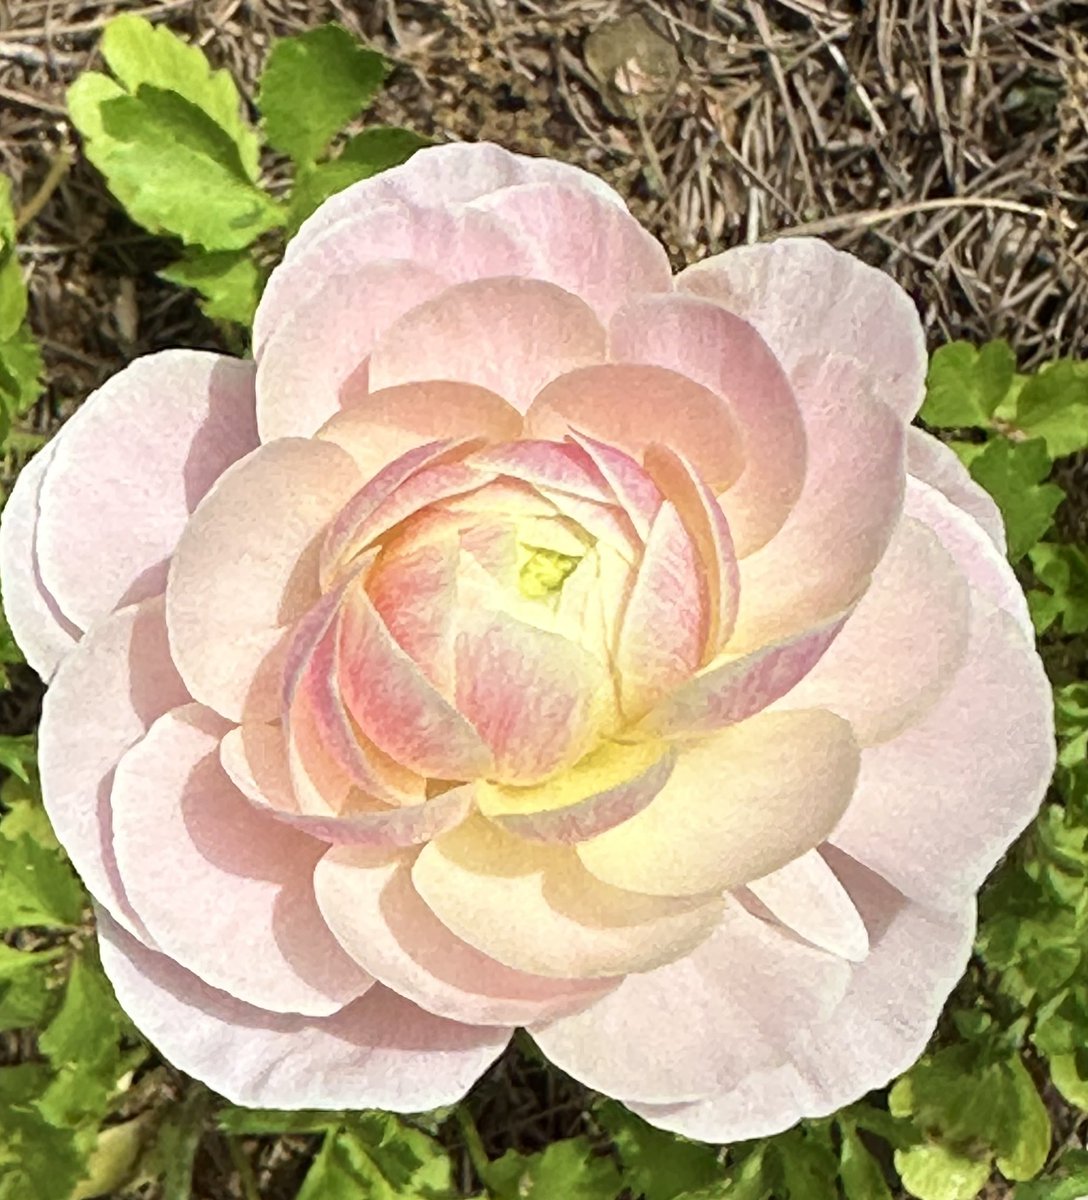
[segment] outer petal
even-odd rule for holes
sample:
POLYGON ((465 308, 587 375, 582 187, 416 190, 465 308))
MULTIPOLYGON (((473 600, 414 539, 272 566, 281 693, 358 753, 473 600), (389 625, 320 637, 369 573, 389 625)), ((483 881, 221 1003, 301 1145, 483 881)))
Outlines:
POLYGON ((826 1116, 873 1088, 880 1087, 913 1064, 931 1036, 948 993, 962 975, 970 955, 975 918, 973 901, 949 913, 934 912, 907 901, 885 882, 842 856, 835 856, 834 867, 866 923, 872 949, 866 960, 854 967, 848 991, 830 1015, 810 1026, 800 1026, 789 1052, 778 1065, 756 1070, 712 1099, 690 1105, 669 1107, 628 1101, 629 1106, 657 1126, 701 1140, 727 1142, 772 1135, 802 1119, 826 1116))
POLYGON ((76 643, 81 632, 61 611, 56 601, 43 584, 37 552, 37 533, 39 517, 39 499, 45 472, 52 460, 57 443, 55 439, 39 451, 19 473, 0 517, 0 583, 2 587, 4 613, 19 646, 31 667, 47 682, 60 662, 76 643))
POLYGON ((526 429, 532 436, 560 440, 570 434, 589 434, 641 462, 644 449, 653 442, 663 442, 683 452, 709 484, 720 490, 736 480, 743 469, 747 447, 737 422, 721 397, 675 370, 613 363, 575 369, 559 378, 536 397, 526 415, 526 429))
POLYGON ((625 207, 617 193, 597 177, 581 169, 555 160, 514 154, 492 143, 453 143, 418 151, 407 163, 349 187, 328 200, 304 224, 287 248, 288 260, 303 254, 314 240, 338 221, 371 211, 377 205, 394 202, 442 207, 470 202, 502 189, 528 183, 545 182, 580 188, 605 198, 621 209, 625 207))
POLYGON ((778 704, 778 708, 828 708, 850 722, 862 746, 893 738, 933 703, 951 683, 966 651, 971 603, 967 582, 953 558, 926 524, 904 517, 861 602, 814 668, 778 704))
POLYGON ((423 380, 452 380, 479 385, 499 394, 521 412, 525 412, 535 394, 552 380, 566 372, 603 360, 605 352, 605 331, 590 308, 582 300, 552 284, 530 279, 490 278, 453 286, 434 300, 420 305, 390 326, 374 348, 370 364, 370 385, 373 390, 423 380))
POLYGON ((775 918, 814 946, 851 961, 862 962, 870 951, 867 930, 850 896, 826 861, 817 850, 811 850, 778 870, 748 884, 748 889, 775 918))
POLYGON ((256 445, 252 365, 205 352, 172 350, 141 358, 113 377, 86 401, 59 438, 40 493, 37 545, 43 583, 67 617, 82 628, 121 605, 162 593, 169 561, 191 512, 224 471, 256 445))
POLYGON ((677 279, 677 287, 712 299, 753 324, 791 375, 802 361, 811 354, 836 353, 856 360, 874 384, 875 393, 908 422, 922 402, 928 360, 923 329, 912 300, 889 275, 815 238, 789 238, 766 244, 733 248, 686 269, 677 279))
POLYGON ((554 283, 584 299, 604 319, 630 295, 672 291, 672 272, 664 247, 612 198, 586 188, 579 183, 578 187, 551 183, 528 183, 494 192, 472 202, 471 207, 495 215, 512 230, 530 253, 533 277, 554 283))
POLYGON ((926 903, 954 909, 976 891, 1009 843, 1034 816, 1055 766, 1051 691, 1040 660, 1011 617, 976 598, 966 660, 948 690, 923 717, 894 740, 864 751, 855 797, 831 839, 835 845, 883 875, 907 895, 926 903))
MULTIPOLYGON (((441 277, 447 284, 496 275, 528 275, 531 258, 499 220, 484 213, 458 207, 430 207, 391 198, 334 222, 312 239, 293 238, 284 260, 271 276, 254 319, 254 348, 259 361, 300 303, 307 307, 331 280, 337 286, 357 275, 368 275, 376 265, 383 263, 409 273, 423 272, 441 277)), ((380 307, 364 303, 370 319, 383 323, 380 307)))
POLYGON ((415 888, 445 926, 484 953, 515 969, 551 977, 606 977, 650 968, 683 956, 709 935, 721 916, 721 902, 717 897, 667 898, 623 892, 599 882, 583 869, 570 849, 523 842, 479 818, 435 840, 422 850, 412 871, 415 888))
POLYGON ((748 912, 732 898, 716 931, 687 957, 649 972, 630 975, 614 991, 580 1013, 530 1029, 537 1043, 555 1064, 589 1086, 619 1097, 659 1102, 697 1098, 740 1085, 750 1073, 782 1059, 798 1031, 832 1011, 845 994, 851 973, 847 964, 802 943, 748 912))
POLYGON ((912 426, 907 435, 907 467, 909 474, 921 482, 939 491, 954 505, 972 516, 984 530, 998 550, 1004 554, 1007 545, 1003 520, 996 504, 988 492, 974 481, 955 453, 935 437, 912 426))
POLYGON ((102 961, 122 1007, 169 1061, 239 1105, 281 1108, 355 1109, 373 1107, 402 1112, 420 1111, 457 1102, 503 1049, 509 1030, 458 1024, 435 1017, 379 986, 332 1017, 316 1018, 272 1014, 214 990, 165 956, 143 948, 103 914, 98 918, 102 961))
POLYGON ((1035 642, 1035 633, 1024 593, 1004 553, 980 526, 976 519, 951 501, 945 494, 914 478, 908 478, 905 510, 908 515, 926 524, 935 534, 957 563, 973 590, 1010 614, 1016 621, 1030 642, 1035 642))
POLYGON ((167 590, 167 618, 174 658, 194 697, 232 719, 265 720, 278 715, 285 626, 302 615, 318 598, 317 566, 321 534, 332 517, 361 483, 354 463, 346 453, 330 443, 285 439, 259 449, 225 474, 190 520, 171 566, 167 590))
POLYGON ((122 610, 96 625, 64 661, 45 696, 39 733, 39 761, 44 805, 55 831, 92 895, 106 906, 124 928, 146 940, 151 940, 132 908, 119 875, 113 850, 110 794, 117 762, 159 716, 190 699, 170 657, 161 597, 122 610))
POLYGON ((336 936, 364 969, 396 992, 435 1014, 475 1024, 519 1024, 578 1009, 613 986, 609 980, 553 979, 512 970, 460 940, 443 925, 416 892, 412 882, 410 857, 391 856, 340 846, 329 851, 316 866, 315 887, 323 915, 336 936))
POLYGON ((382 258, 352 272, 319 276, 321 287, 283 304, 286 311, 260 349, 256 378, 258 422, 262 441, 267 443, 279 437, 311 435, 356 398, 367 395, 367 358, 382 331, 407 311, 442 292, 452 281, 438 272, 412 262, 382 258))
POLYGON ((804 488, 785 525, 768 545, 740 562, 740 609, 730 650, 746 650, 796 632, 839 613, 856 601, 884 552, 901 513, 905 482, 905 428, 892 409, 871 397, 867 382, 848 361, 820 358, 798 366, 793 383, 803 399, 810 462, 804 488))
POLYGON ((683 746, 669 781, 651 803, 625 823, 596 838, 577 844, 577 854, 595 876, 614 886, 656 895, 692 896, 734 887, 760 878, 820 844, 837 823, 850 800, 858 770, 858 750, 848 723, 830 713, 813 709, 805 712, 762 715, 683 746))
MULTIPOLYGON (((712 303, 686 294, 666 297, 647 296, 631 302, 616 315, 610 328, 610 357, 617 361, 650 364, 680 372, 724 399, 737 424, 744 448, 744 473, 722 498, 739 554, 743 556, 764 545, 781 526, 801 489, 805 468, 805 432, 797 399, 774 354, 751 326, 712 303)), ((697 448, 676 442, 666 425, 657 439, 685 452, 709 483, 721 490, 726 482, 706 470, 697 448)), ((667 411, 657 419, 675 422, 675 415, 667 411)))
POLYGON ((228 724, 202 705, 188 705, 162 716, 118 765, 112 793, 114 846, 119 870, 131 900, 161 949, 211 985, 268 1010, 318 1016, 335 1012, 370 986, 371 980, 340 948, 325 925, 315 903, 310 875, 325 845, 291 829, 250 805, 231 783, 219 764, 219 742, 228 724), (238 935, 244 939, 244 951, 239 954, 238 935))

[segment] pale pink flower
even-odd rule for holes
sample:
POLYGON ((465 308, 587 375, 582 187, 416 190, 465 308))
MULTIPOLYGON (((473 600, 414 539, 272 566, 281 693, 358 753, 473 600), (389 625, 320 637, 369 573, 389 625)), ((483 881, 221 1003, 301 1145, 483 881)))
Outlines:
POLYGON ((672 277, 665 254, 606 185, 577 169, 484 145, 436 147, 333 198, 305 225, 272 278, 255 323, 255 363, 181 350, 140 358, 100 389, 21 475, 4 515, 0 550, 7 615, 30 662, 50 681, 41 728, 43 796, 58 834, 98 904, 103 961, 123 1006, 168 1059, 237 1102, 268 1106, 426 1108, 458 1100, 523 1024, 555 1064, 666 1128, 713 1141, 754 1137, 833 1110, 901 1071, 919 1054, 971 950, 976 888, 1037 807, 1052 766, 1050 698, 994 505, 939 442, 907 427, 921 400, 927 354, 913 304, 889 278, 820 242, 801 238, 731 250, 672 277))

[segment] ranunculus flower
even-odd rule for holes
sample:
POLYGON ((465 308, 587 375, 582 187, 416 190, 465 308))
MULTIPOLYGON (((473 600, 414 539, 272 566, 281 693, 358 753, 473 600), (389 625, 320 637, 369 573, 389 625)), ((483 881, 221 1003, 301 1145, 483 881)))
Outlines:
POLYGON ((995 507, 939 442, 907 427, 921 399, 927 355, 913 304, 888 277, 817 241, 798 239, 731 250, 672 277, 665 254, 608 187, 578 169, 481 145, 436 147, 329 200, 294 239, 257 313, 254 363, 179 350, 137 360, 98 391, 22 474, 4 514, 1 551, 7 616, 31 663, 50 681, 41 728, 42 789, 55 829, 98 904, 103 962, 123 1006, 168 1059, 237 1102, 272 1106, 426 1108, 459 1099, 522 1024, 558 1066, 664 1127, 712 1141, 753 1137, 835 1109, 905 1068, 921 1050, 970 953, 977 886, 1036 808, 1052 766, 1050 699, 995 507))

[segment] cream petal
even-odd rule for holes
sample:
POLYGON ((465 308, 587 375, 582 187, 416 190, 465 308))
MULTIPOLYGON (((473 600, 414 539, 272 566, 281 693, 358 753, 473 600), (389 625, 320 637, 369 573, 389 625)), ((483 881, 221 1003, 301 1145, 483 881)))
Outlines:
POLYGON ((338 447, 324 442, 284 439, 260 448, 224 474, 190 519, 172 561, 167 588, 167 618, 174 660, 194 697, 232 720, 264 720, 279 715, 285 627, 305 613, 318 597, 318 554, 325 527, 360 484, 354 461, 338 447))
POLYGON ((828 712, 819 709, 802 712, 768 713, 683 745, 668 782, 646 808, 612 830, 576 846, 580 860, 595 876, 616 887, 661 896, 694 896, 736 887, 769 874, 820 844, 837 824, 850 801, 857 778, 859 752, 848 723, 828 712))
POLYGON ((585 871, 570 848, 524 842, 479 817, 423 847, 411 873, 417 891, 443 924, 457 936, 507 966, 534 974, 564 978, 599 978, 648 969, 684 956, 710 934, 720 918, 722 904, 717 897, 667 898, 622 891, 604 884, 585 871))
POLYGON ((315 887, 324 917, 338 939, 366 971, 399 994, 439 1016, 475 1024, 520 1024, 576 1010, 610 989, 614 981, 545 978, 508 968, 455 936, 437 918, 420 897, 412 884, 410 857, 339 846, 329 851, 316 866, 315 887))

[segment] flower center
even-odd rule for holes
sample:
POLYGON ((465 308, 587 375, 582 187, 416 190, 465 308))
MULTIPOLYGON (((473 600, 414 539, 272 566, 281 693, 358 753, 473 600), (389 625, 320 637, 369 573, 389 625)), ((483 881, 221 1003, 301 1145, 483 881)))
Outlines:
POLYGON ((580 557, 541 547, 536 547, 519 544, 518 548, 520 564, 518 575, 519 591, 528 599, 542 599, 558 594, 566 580, 579 564, 580 557))

